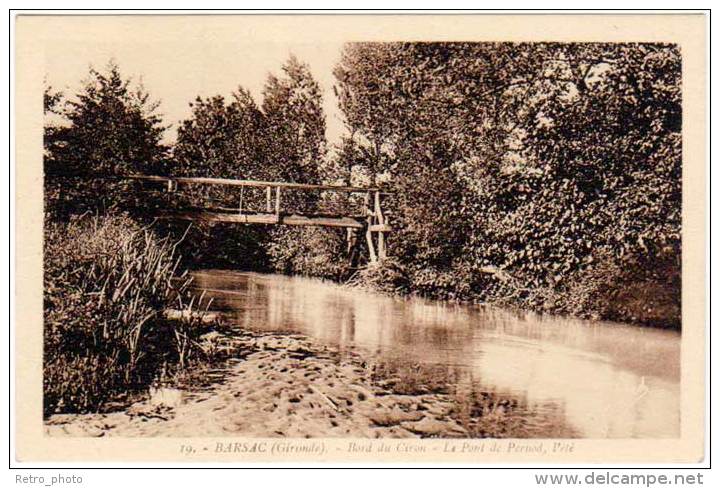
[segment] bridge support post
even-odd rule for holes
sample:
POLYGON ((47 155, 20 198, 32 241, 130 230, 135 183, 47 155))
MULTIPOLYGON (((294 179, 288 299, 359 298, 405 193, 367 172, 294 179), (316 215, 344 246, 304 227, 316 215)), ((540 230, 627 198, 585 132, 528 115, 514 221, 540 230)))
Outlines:
POLYGON ((280 223, 280 205, 281 191, 281 187, 276 185, 275 190, 276 188, 275 199, 275 210, 276 222, 280 223))
POLYGON ((372 234, 371 228, 373 224, 373 212, 370 208, 370 194, 369 192, 365 194, 365 209, 367 217, 366 230, 366 240, 367 242, 370 261, 372 263, 377 262, 377 256, 375 250, 372 234))
POLYGON ((355 229, 350 228, 346 228, 346 234, 347 254, 350 255, 354 247, 357 240, 357 235, 356 237, 355 229))
MULTIPOLYGON (((381 208, 380 199, 381 201, 380 192, 376 190, 375 195, 375 210, 374 208, 375 219, 379 225, 385 225, 385 220, 381 208)), ((386 258, 386 253, 385 232, 381 230, 377 232, 378 236, 378 259, 381 261, 386 258)))
POLYGON ((370 262, 373 263, 377 262, 377 255, 376 255, 372 236, 372 232, 370 229, 370 225, 372 225, 369 221, 366 233, 366 237, 370 258, 370 262))

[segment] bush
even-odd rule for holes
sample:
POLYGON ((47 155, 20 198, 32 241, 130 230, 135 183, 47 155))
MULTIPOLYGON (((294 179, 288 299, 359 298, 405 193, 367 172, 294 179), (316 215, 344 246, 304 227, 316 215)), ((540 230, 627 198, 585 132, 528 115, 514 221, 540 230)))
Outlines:
POLYGON ((372 263, 361 269, 348 280, 347 285, 383 293, 401 294, 408 293, 410 289, 407 271, 400 263, 393 259, 387 259, 380 262, 372 263))
POLYGON ((182 265, 191 269, 202 268, 226 268, 250 270, 260 272, 269 272, 271 269, 266 249, 268 238, 268 231, 264 226, 221 223, 193 222, 164 220, 157 223, 158 232, 163 235, 184 236, 177 248, 183 260, 182 265))
POLYGON ((271 232, 271 238, 267 251, 274 270, 286 274, 296 274, 305 276, 338 280, 347 278, 351 269, 350 257, 346 253, 344 234, 341 230, 315 227, 276 227, 271 232))
POLYGON ((163 318, 163 311, 171 304, 182 307, 187 301, 186 290, 190 280, 186 275, 176 276, 179 261, 174 245, 167 238, 162 239, 125 216, 74 218, 67 224, 47 223, 45 231, 44 278, 44 411, 46 415, 56 412, 86 412, 100 409, 107 401, 131 391, 146 387, 164 368, 184 362, 188 355, 188 331, 193 325, 192 313, 184 320, 169 322, 163 318))
POLYGON ((681 285, 680 265, 678 255, 674 251, 666 250, 652 259, 654 266, 640 260, 621 261, 605 251, 596 253, 593 265, 574 275, 566 291, 558 302, 560 311, 576 315, 640 323, 653 326, 681 328, 681 309, 679 300, 681 285))

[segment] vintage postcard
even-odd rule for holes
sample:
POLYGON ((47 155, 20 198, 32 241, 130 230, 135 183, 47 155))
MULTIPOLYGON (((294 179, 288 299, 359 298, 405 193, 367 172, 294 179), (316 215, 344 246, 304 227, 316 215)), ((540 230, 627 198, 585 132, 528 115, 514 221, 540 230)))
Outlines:
POLYGON ((18 15, 15 20, 16 221, 15 422, 18 461, 410 462, 495 463, 701 462, 705 454, 705 358, 706 18, 702 15, 18 15))

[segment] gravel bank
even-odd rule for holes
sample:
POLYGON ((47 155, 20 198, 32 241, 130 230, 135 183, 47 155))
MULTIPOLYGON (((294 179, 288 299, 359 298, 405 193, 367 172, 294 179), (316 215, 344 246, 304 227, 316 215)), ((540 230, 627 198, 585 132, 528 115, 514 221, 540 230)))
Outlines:
MULTIPOLYGON (((552 422, 533 422, 517 412, 517 402, 489 394, 471 401, 459 399, 458 392, 451 392, 432 384, 432 373, 427 379, 410 384, 383 368, 367 365, 360 355, 346 351, 341 354, 305 336, 235 331, 228 335, 213 331, 203 336, 203 346, 223 353, 229 358, 220 368, 208 368, 189 376, 186 388, 152 388, 148 397, 118 412, 95 414, 56 414, 45 422, 46 433, 51 436, 189 437, 208 436, 309 438, 314 437, 404 438, 419 437, 542 437, 548 435, 547 427, 558 432, 558 425, 552 422)), ((569 431, 564 436, 573 437, 569 431)))
POLYGON ((175 436, 341 437, 392 438, 432 436, 449 437, 465 437, 468 432, 448 415, 454 404, 450 398, 441 394, 396 394, 373 383, 370 373, 359 357, 341 355, 305 337, 293 335, 244 333, 230 339, 212 331, 204 342, 218 348, 233 348, 246 357, 231 359, 222 370, 207 370, 207 375, 218 380, 206 388, 192 389, 161 388, 152 390, 148 398, 130 406, 125 411, 100 414, 57 414, 46 420, 46 434, 53 436, 126 436, 130 437, 175 436))

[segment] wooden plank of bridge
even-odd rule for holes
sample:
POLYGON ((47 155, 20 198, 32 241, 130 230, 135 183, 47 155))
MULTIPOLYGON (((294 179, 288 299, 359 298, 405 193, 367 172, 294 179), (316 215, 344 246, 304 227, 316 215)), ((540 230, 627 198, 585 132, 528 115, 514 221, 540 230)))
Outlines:
POLYGON ((167 211, 160 213, 158 217, 164 219, 170 219, 247 224, 280 224, 298 226, 314 226, 359 229, 365 229, 366 223, 351 217, 333 217, 313 215, 292 214, 279 216, 274 213, 246 213, 214 212, 199 210, 188 210, 186 211, 167 211))

